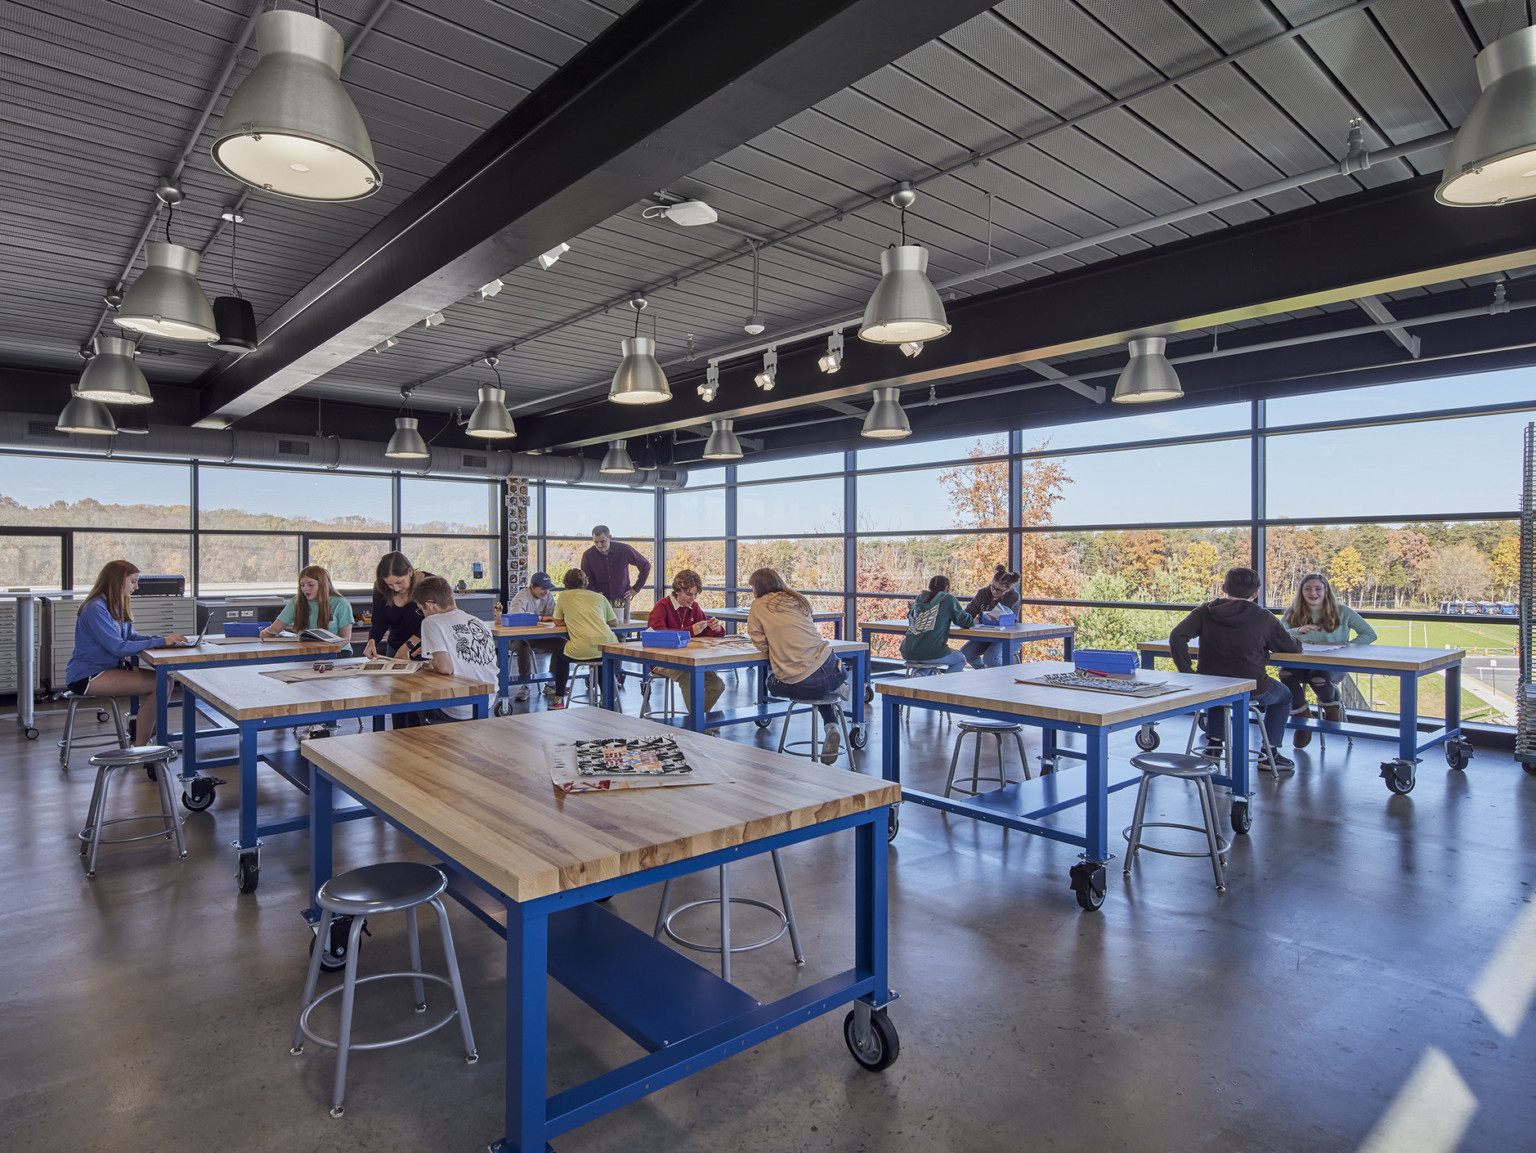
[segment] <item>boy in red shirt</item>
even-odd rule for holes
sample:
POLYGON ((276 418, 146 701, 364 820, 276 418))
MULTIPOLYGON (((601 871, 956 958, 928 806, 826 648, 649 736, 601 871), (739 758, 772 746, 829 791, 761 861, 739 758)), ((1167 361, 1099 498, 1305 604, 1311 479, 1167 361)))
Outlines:
MULTIPOLYGON (((670 595, 657 603, 650 612, 647 623, 649 629, 683 630, 692 636, 722 636, 726 634, 722 623, 707 616, 696 602, 702 587, 702 579, 696 571, 684 568, 675 574, 670 595)), ((691 709, 689 675, 684 670, 653 668, 652 673, 676 682, 681 690, 685 706, 691 709)), ((709 671, 705 676, 705 712, 712 710, 724 689, 724 682, 718 674, 709 671)))

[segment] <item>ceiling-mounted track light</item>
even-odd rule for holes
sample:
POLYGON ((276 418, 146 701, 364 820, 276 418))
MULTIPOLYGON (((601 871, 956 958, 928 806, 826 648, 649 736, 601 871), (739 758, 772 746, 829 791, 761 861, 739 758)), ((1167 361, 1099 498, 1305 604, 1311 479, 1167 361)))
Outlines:
POLYGON ((563 242, 537 257, 537 261, 541 269, 547 271, 570 249, 569 243, 563 242))
POLYGON ((1151 403, 1182 398, 1183 393, 1177 374, 1165 355, 1166 339, 1162 337, 1133 338, 1128 345, 1130 359, 1118 379, 1112 399, 1114 403, 1151 403))
POLYGON ((515 426, 507 408, 498 370, 499 357, 486 357, 484 363, 495 373, 496 385, 481 385, 478 390, 478 402, 469 419, 466 430, 467 435, 488 439, 506 439, 516 436, 515 426))
POLYGON ((213 308, 218 335, 216 339, 210 342, 210 347, 226 352, 241 353, 256 350, 258 337, 253 307, 241 294, 237 284, 236 264, 238 224, 245 219, 231 207, 220 215, 229 224, 231 237, 230 264, 232 296, 220 296, 213 301, 213 308))
POLYGON ((866 416, 860 434, 868 438, 892 440, 910 436, 911 429, 906 415, 899 402, 900 390, 894 386, 874 389, 874 403, 866 416))
POLYGON ((221 168, 244 183, 284 196, 316 201, 349 201, 373 195, 383 185, 365 124, 339 78, 345 50, 340 33, 318 18, 297 11, 273 9, 257 17, 254 33, 260 60, 230 99, 211 153, 221 168))
POLYGON ((1499 39, 1481 51, 1476 58, 1476 71, 1482 93, 1448 150, 1436 200, 1450 206, 1494 206, 1536 197, 1536 27, 1526 27, 1499 39))
POLYGON ((628 454, 623 440, 608 441, 608 447, 600 465, 600 472, 609 475, 623 475, 632 474, 636 471, 635 466, 628 454))
POLYGON ((910 358, 914 358, 920 354, 924 347, 924 341, 907 341, 901 343, 899 346, 900 351, 906 356, 910 358))
POLYGON ((132 359, 138 349, 132 341, 117 337, 98 336, 94 342, 94 354, 84 369, 75 391, 76 397, 104 404, 145 405, 153 401, 147 381, 132 359))
POLYGON ((752 240, 751 246, 753 260, 752 275, 752 311, 743 326, 745 332, 750 335, 757 335, 765 331, 766 325, 759 308, 760 262, 760 245, 752 240))
POLYGON ((377 353, 381 353, 395 346, 399 343, 398 338, 393 336, 388 336, 385 340, 374 346, 373 350, 377 353))
POLYGON ((432 452, 420 434, 418 418, 410 416, 395 417, 395 431, 392 435, 385 450, 385 457, 396 459, 429 459, 432 452))
POLYGON ((904 182, 889 199, 900 211, 901 245, 885 249, 881 256, 882 279, 869 300, 859 332, 860 338, 873 343, 896 344, 925 341, 940 338, 951 331, 942 302, 927 276, 928 252, 924 247, 907 244, 905 225, 906 213, 917 197, 909 183, 904 182))
POLYGON ((635 312, 635 324, 634 335, 621 341, 622 360, 612 380, 609 396, 610 401, 625 404, 650 404, 671 400, 670 385, 655 355, 656 347, 654 336, 645 338, 639 334, 640 313, 649 303, 637 294, 628 303, 635 312))
POLYGON ((770 391, 775 387, 778 362, 776 347, 771 347, 764 353, 762 369, 754 377, 754 382, 761 390, 770 391))
POLYGON ((844 343, 842 331, 838 330, 829 336, 827 350, 817 361, 819 370, 826 374, 833 374, 839 371, 841 367, 844 353, 844 343))
POLYGON ((148 242, 145 246, 146 267, 127 290, 114 320, 119 327, 168 339, 192 342, 210 342, 219 336, 212 307, 196 278, 200 258, 196 251, 170 242, 174 207, 183 198, 180 190, 164 181, 155 192, 166 209, 165 242, 148 242))
POLYGON ((477 290, 481 300, 493 298, 501 292, 504 286, 504 282, 500 278, 496 278, 482 286, 477 290))
POLYGON ((109 410, 100 403, 73 395, 56 422, 56 432, 87 435, 116 435, 116 423, 109 410))
POLYGON ((705 403, 712 403, 718 393, 719 381, 719 367, 717 363, 711 361, 707 367, 705 382, 699 385, 697 390, 699 395, 705 403))
POLYGON ((711 431, 703 451, 703 458, 707 460, 721 460, 740 459, 743 455, 742 447, 733 430, 733 419, 716 419, 711 421, 711 431))

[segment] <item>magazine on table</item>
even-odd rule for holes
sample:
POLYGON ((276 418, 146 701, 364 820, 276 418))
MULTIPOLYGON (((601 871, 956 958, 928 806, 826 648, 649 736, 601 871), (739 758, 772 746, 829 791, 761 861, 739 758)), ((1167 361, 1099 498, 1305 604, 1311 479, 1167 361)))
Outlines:
POLYGON ((552 782, 563 794, 713 783, 723 779, 718 773, 694 765, 673 736, 657 737, 620 737, 560 743, 550 747, 548 752, 552 782))

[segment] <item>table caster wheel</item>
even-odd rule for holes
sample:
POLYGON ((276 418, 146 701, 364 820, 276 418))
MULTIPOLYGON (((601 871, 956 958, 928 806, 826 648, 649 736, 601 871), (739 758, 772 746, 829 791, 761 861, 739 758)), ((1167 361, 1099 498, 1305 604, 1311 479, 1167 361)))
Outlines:
POLYGON ((240 854, 237 867, 237 888, 240 893, 252 893, 258 888, 260 868, 257 856, 253 853, 240 854))
POLYGON ((849 1010, 844 1022, 844 1036, 850 1052, 861 1067, 872 1072, 882 1071, 894 1063, 899 1055, 899 1035, 884 1009, 871 1010, 869 1035, 862 1045, 857 1042, 855 1024, 857 1010, 849 1010))
POLYGON ((97 717, 98 723, 105 723, 108 719, 109 714, 104 710, 99 709, 97 712, 97 717))
POLYGON ((1252 824, 1252 815, 1248 803, 1244 801, 1234 801, 1231 807, 1230 821, 1234 834, 1245 835, 1250 831, 1252 824))
POLYGON ((1100 909, 1104 901, 1106 890, 1106 870, 1102 864, 1083 862, 1072 867, 1070 871, 1070 886, 1076 894, 1080 907, 1087 911, 1096 911, 1100 909))
POLYGON ((35 727, 29 726, 24 730, 24 734, 27 740, 37 740, 41 732, 35 727))
POLYGON ((211 806, 216 798, 216 789, 212 782, 203 778, 194 778, 188 782, 182 794, 182 804, 190 811, 204 811, 211 806))
POLYGON ((868 736, 866 730, 860 727, 853 727, 849 733, 849 743, 851 747, 857 750, 862 750, 867 746, 868 736))
POLYGON ((876 694, 874 686, 866 684, 864 692, 865 704, 873 704, 876 694))
POLYGON ((1447 763, 1450 769, 1459 771, 1464 769, 1471 758, 1472 752, 1470 745, 1461 741, 1450 741, 1445 744, 1445 752, 1447 763))
MULTIPOLYGON (((320 964, 321 969, 327 971, 339 971, 345 967, 347 955, 350 925, 352 918, 348 916, 337 916, 332 919, 323 948, 320 964)), ((318 934, 310 942, 311 955, 317 946, 318 934)))
POLYGON ((888 811, 888 843, 894 841, 900 829, 899 807, 893 804, 888 811))
POLYGON ((505 717, 511 714, 512 710, 512 706, 511 701, 507 698, 503 697, 496 700, 493 710, 493 715, 497 717, 505 717))
POLYGON ((1148 752, 1155 750, 1160 744, 1160 737, 1154 725, 1147 724, 1140 727, 1137 731, 1135 737, 1135 743, 1142 750, 1148 752))
POLYGON ((757 728, 761 730, 765 730, 769 728, 771 724, 771 719, 759 719, 754 722, 757 728))
POLYGON ((1414 763, 1406 761, 1395 761, 1383 762, 1381 766, 1381 775, 1391 792, 1398 795, 1405 795, 1411 792, 1416 784, 1414 763))

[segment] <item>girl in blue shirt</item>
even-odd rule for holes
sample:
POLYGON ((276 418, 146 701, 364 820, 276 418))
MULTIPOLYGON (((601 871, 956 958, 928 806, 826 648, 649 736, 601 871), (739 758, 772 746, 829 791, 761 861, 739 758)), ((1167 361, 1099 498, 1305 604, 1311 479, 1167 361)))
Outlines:
POLYGON ((66 668, 66 680, 69 690, 77 695, 138 696, 141 702, 134 738, 143 744, 153 744, 157 719, 156 678, 152 671, 134 667, 134 657, 144 650, 187 641, 183 635, 145 636, 133 630, 130 599, 138 585, 138 568, 125 560, 111 560, 101 569, 77 617, 74 647, 66 668))
MULTIPOLYGON (((321 566, 307 566, 299 574, 298 593, 283 609, 277 620, 261 632, 262 639, 274 639, 286 630, 297 634, 309 628, 322 628, 338 635, 345 642, 350 642, 354 616, 350 603, 337 592, 326 569, 321 566)), ((350 655, 350 643, 338 655, 350 655)))

